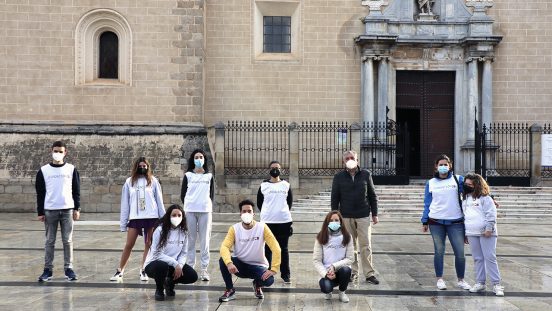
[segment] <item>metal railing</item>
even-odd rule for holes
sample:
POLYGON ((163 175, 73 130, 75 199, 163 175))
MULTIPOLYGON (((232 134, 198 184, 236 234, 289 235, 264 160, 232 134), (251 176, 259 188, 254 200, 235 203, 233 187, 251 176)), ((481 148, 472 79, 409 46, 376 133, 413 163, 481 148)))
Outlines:
POLYGON ((343 169, 342 156, 344 152, 351 149, 351 133, 349 125, 345 122, 302 122, 298 128, 299 140, 299 176, 331 176, 343 169))

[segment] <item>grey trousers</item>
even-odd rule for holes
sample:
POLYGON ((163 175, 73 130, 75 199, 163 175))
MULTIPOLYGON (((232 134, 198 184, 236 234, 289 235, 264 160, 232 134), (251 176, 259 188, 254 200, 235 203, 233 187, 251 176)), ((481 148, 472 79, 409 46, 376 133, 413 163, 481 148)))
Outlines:
POLYGON ((197 236, 199 236, 200 247, 201 267, 202 271, 208 268, 210 257, 210 251, 209 253, 211 235, 212 221, 212 213, 208 212, 185 212, 188 230, 187 261, 188 266, 195 267, 195 259, 196 253, 195 249, 197 236))
POLYGON ((53 269, 54 251, 58 225, 61 225, 61 235, 64 252, 64 269, 73 268, 73 245, 72 241, 73 225, 73 209, 65 209, 61 210, 45 210, 45 235, 46 239, 45 246, 45 268, 53 269))
POLYGON ((496 249, 497 237, 495 236, 488 237, 480 236, 468 236, 468 239, 474 261, 474 265, 476 282, 484 285, 486 281, 486 272, 488 272, 492 285, 500 283, 500 274, 496 257, 496 249))

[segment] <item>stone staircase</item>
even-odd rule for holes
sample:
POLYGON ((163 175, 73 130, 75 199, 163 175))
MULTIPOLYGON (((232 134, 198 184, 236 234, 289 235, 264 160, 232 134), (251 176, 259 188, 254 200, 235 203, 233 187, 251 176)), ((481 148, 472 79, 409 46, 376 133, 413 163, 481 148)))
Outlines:
MULTIPOLYGON (((502 219, 545 220, 552 220, 552 187, 492 187, 492 193, 500 205, 498 209, 498 217, 502 219)), ((424 184, 416 184, 400 186, 384 185, 377 185, 376 190, 379 201, 379 215, 388 218, 409 218, 413 220, 419 220, 423 210, 424 184)), ((330 210, 330 191, 324 191, 314 195, 295 201, 293 207, 293 213, 299 216, 303 215, 307 217, 312 214, 323 215, 330 210)))

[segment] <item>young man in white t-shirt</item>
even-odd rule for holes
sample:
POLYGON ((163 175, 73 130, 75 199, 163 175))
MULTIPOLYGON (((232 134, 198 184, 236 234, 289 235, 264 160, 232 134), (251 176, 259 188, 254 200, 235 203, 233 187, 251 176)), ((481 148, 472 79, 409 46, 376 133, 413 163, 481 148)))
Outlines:
POLYGON ((219 299, 219 302, 226 302, 235 299, 235 291, 232 280, 232 274, 242 278, 248 278, 253 279, 253 287, 255 291, 255 296, 260 299, 265 298, 261 287, 268 287, 274 283, 274 275, 278 272, 281 261, 281 251, 277 241, 272 233, 266 224, 257 222, 253 220, 254 214, 254 203, 249 200, 245 200, 239 203, 241 219, 242 221, 231 226, 220 248, 220 253, 221 257, 219 261, 220 269, 227 289, 219 299), (272 251, 272 262, 270 267, 264 253, 265 242, 272 251))

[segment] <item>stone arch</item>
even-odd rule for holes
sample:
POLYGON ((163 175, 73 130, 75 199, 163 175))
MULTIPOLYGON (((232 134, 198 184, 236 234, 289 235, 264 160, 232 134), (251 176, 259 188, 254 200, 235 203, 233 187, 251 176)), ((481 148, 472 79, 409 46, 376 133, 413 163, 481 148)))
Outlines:
POLYGON ((75 32, 75 85, 96 84, 113 84, 113 82, 130 86, 132 83, 132 32, 128 21, 119 13, 110 9, 95 9, 84 14, 77 24, 75 32), (110 31, 116 34, 119 40, 118 59, 118 80, 105 79, 98 80, 99 41, 100 35, 106 31, 110 31))

